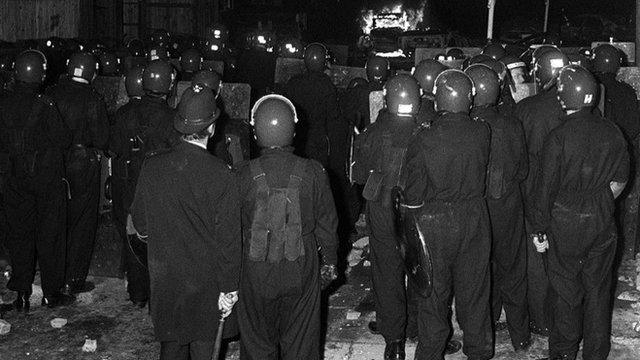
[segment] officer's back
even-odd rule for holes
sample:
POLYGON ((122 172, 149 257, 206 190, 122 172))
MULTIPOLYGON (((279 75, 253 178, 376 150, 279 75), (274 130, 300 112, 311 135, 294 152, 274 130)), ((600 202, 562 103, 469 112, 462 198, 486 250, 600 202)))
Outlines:
POLYGON ((490 138, 488 126, 481 122, 472 121, 468 114, 470 100, 459 101, 459 97, 464 96, 454 91, 443 95, 437 109, 441 112, 429 127, 419 132, 409 146, 407 168, 419 169, 424 172, 421 177, 413 177, 408 180, 407 191, 412 200, 419 199, 429 202, 437 201, 449 203, 483 197, 487 162, 488 164, 490 138))
POLYGON ((596 76, 598 80, 605 88, 604 94, 605 98, 604 116, 618 125, 628 141, 632 141, 640 132, 640 120, 638 113, 637 95, 633 88, 628 84, 616 79, 622 60, 622 52, 615 47, 609 44, 603 44, 593 49, 593 61, 592 59, 593 72, 596 76))
POLYGON ((102 98, 95 90, 91 84, 96 75, 96 69, 90 68, 93 66, 97 67, 97 62, 93 56, 87 53, 74 54, 70 60, 69 67, 70 72, 68 77, 61 78, 57 85, 47 89, 46 93, 54 99, 64 120, 72 132, 72 143, 95 148, 104 149, 107 144, 109 132, 106 106, 102 98))

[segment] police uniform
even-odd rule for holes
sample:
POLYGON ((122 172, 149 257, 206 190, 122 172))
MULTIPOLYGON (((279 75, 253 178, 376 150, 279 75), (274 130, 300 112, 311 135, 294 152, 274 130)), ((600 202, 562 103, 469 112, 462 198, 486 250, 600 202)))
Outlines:
POLYGON ((7 288, 30 295, 35 273, 37 260, 40 269, 43 291, 45 298, 57 296, 64 284, 65 258, 65 221, 67 189, 63 181, 64 173, 63 153, 68 147, 71 141, 69 129, 60 117, 55 105, 50 98, 37 94, 40 84, 18 83, 4 98, 0 99, 0 183, 7 219, 7 246, 13 266, 13 274, 7 288))
MULTIPOLYGON (((111 152, 115 154, 112 165, 113 171, 112 180, 114 216, 119 231, 123 239, 128 239, 130 235, 126 229, 127 218, 134 194, 138 177, 145 158, 163 149, 167 149, 177 142, 178 135, 173 128, 172 123, 176 111, 169 107, 165 99, 159 97, 145 96, 140 99, 133 98, 116 112, 109 148, 111 152)), ((137 302, 143 302, 148 300, 149 282, 146 266, 146 251, 135 253, 136 240, 132 239, 133 244, 125 240, 124 244, 125 266, 128 282, 128 290, 131 300, 137 302)))
MULTIPOLYGON (((529 159, 529 169, 527 177, 522 184, 522 191, 525 204, 525 216, 526 233, 530 234, 533 232, 530 226, 529 208, 532 203, 532 192, 538 172, 540 157, 546 137, 551 131, 562 123, 563 111, 556 97, 556 92, 554 88, 525 99, 518 103, 515 109, 515 117, 521 121, 525 136, 529 159)), ((530 318, 533 328, 540 329, 543 333, 548 331, 550 323, 546 300, 549 285, 542 258, 536 251, 532 243, 528 241, 527 263, 528 303, 530 318)))
POLYGON ((63 119, 72 132, 72 144, 67 153, 66 160, 66 178, 69 182, 71 193, 67 216, 68 230, 66 268, 65 282, 75 291, 82 289, 90 266, 97 228, 100 193, 100 177, 101 169, 98 151, 106 149, 109 136, 109 125, 105 103, 95 90, 90 84, 79 83, 65 78, 60 80, 59 84, 49 89, 47 93, 53 98, 59 109, 63 119))
POLYGON ((419 342, 416 352, 416 359, 442 359, 450 332, 449 316, 451 296, 455 294, 457 317, 463 331, 464 353, 471 359, 490 359, 493 354, 491 319, 489 302, 490 288, 490 249, 491 245, 489 221, 484 195, 486 169, 489 159, 489 130, 485 123, 472 121, 466 113, 443 113, 433 122, 430 128, 420 131, 409 143, 406 162, 407 184, 405 192, 407 207, 415 209, 422 230, 431 249, 433 266, 433 291, 429 298, 421 299, 419 306, 419 342))
POLYGON ((638 173, 640 161, 640 139, 638 135, 640 131, 640 119, 638 113, 638 103, 635 90, 629 84, 616 80, 616 75, 611 73, 597 73, 596 76, 601 84, 605 86, 604 97, 605 95, 604 117, 614 122, 619 127, 629 144, 629 148, 632 161, 631 170, 635 169, 635 174, 629 184, 629 189, 623 194, 620 214, 617 215, 622 220, 618 223, 623 224, 622 234, 623 233, 625 253, 632 249, 632 254, 636 254, 640 246, 638 230, 638 192, 640 187, 638 173))
POLYGON ((492 299, 493 323, 499 320, 504 305, 508 327, 513 347, 519 350, 530 340, 529 323, 526 294, 526 240, 524 228, 524 212, 520 184, 526 178, 528 171, 528 156, 522 126, 516 119, 503 117, 498 111, 498 106, 475 106, 470 113, 474 120, 483 121, 489 125, 491 132, 491 147, 487 182, 486 195, 492 231, 492 266, 493 270, 492 299))
POLYGON ((549 238, 548 271, 551 288, 550 295, 554 319, 549 341, 550 357, 564 356, 563 359, 575 359, 580 340, 584 339, 583 359, 607 359, 610 347, 610 326, 611 322, 610 303, 612 279, 612 267, 617 245, 617 237, 614 216, 614 201, 610 188, 610 181, 622 183, 627 182, 629 159, 624 139, 616 126, 585 107, 578 112, 562 117, 562 124, 550 133, 542 148, 540 162, 540 175, 533 192, 532 227, 534 231, 546 232, 549 238))
POLYGON ((327 176, 319 163, 295 156, 292 147, 263 149, 260 157, 242 165, 238 170, 240 183, 244 244, 244 257, 238 314, 242 339, 241 359, 319 359, 321 321, 320 316, 320 266, 318 252, 320 246, 324 264, 336 265, 337 233, 337 218, 327 176))
POLYGON ((404 187, 404 180, 401 176, 405 153, 411 137, 417 126, 414 117, 399 117, 383 109, 379 114, 378 119, 363 132, 358 139, 354 170, 356 182, 365 185, 364 196, 367 201, 366 212, 368 226, 371 232, 370 238, 373 291, 375 298, 377 325, 378 329, 388 343, 405 339, 405 330, 407 319, 404 263, 398 248, 398 235, 395 230, 391 190, 397 186, 404 187), (378 188, 372 191, 366 189, 378 188))
POLYGON ((435 120, 437 116, 437 112, 435 111, 433 99, 429 97, 423 96, 421 106, 417 118, 418 123, 422 124, 429 125, 435 120))
POLYGON ((318 161, 326 168, 329 164, 330 145, 329 140, 329 127, 337 121, 339 108, 336 89, 331 80, 327 75, 321 72, 310 72, 306 74, 294 77, 286 84, 285 95, 293 102, 297 109, 300 119, 296 133, 297 151, 307 157, 318 161))

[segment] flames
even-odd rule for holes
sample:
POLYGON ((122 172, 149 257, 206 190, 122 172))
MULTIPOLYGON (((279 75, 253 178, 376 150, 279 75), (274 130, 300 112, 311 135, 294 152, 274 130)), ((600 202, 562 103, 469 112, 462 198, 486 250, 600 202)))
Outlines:
POLYGON ((381 28, 399 28, 405 31, 412 30, 416 30, 418 26, 422 21, 424 16, 427 0, 423 0, 417 8, 406 8, 401 4, 397 4, 383 7, 376 10, 361 10, 360 24, 364 34, 370 34, 372 29, 381 28))

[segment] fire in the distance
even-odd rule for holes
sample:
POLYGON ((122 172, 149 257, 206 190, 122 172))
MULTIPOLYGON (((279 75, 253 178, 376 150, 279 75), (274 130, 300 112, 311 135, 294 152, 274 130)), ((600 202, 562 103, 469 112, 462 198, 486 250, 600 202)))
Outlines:
POLYGON ((423 20, 425 9, 428 1, 424 0, 415 8, 406 7, 402 4, 387 5, 377 9, 366 9, 361 11, 360 23, 363 34, 370 34, 372 29, 381 28, 399 28, 405 31, 416 30, 418 26, 423 20))

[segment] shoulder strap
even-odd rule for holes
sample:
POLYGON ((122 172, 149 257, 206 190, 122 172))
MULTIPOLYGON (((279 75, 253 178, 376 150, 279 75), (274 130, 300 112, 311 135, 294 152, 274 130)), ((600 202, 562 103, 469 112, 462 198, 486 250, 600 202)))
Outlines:
POLYGON ((305 165, 305 160, 303 159, 297 159, 292 173, 290 176, 289 184, 288 185, 288 189, 298 189, 300 186, 303 178, 305 165))
POLYGON ((250 162, 250 168, 252 179, 257 183, 258 187, 258 192, 267 192, 268 194, 269 188, 266 179, 266 175, 263 170, 259 162, 259 158, 255 160, 250 162))

